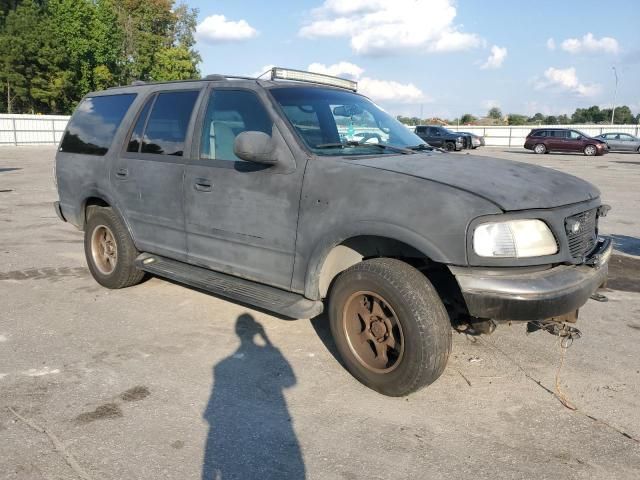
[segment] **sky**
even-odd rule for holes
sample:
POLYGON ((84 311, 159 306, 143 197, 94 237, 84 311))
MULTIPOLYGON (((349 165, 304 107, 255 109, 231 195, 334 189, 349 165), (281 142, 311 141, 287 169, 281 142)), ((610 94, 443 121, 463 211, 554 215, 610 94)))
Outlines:
POLYGON ((203 60, 200 68, 203 75, 214 73, 244 75, 260 74, 274 65, 325 73, 358 80, 360 91, 394 115, 453 118, 465 113, 483 115, 494 105, 506 113, 558 115, 593 105, 610 108, 614 100, 615 70, 618 74, 617 105, 627 104, 635 115, 640 111, 640 0, 579 1, 563 0, 510 1, 483 0, 185 0, 188 5, 198 9, 197 46, 203 60))

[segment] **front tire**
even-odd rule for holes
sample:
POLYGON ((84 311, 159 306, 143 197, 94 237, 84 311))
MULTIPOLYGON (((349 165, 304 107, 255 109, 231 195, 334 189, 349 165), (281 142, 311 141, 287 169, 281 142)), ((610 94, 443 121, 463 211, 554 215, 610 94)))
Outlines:
POLYGON ((444 147, 446 151, 450 152, 455 150, 456 148, 455 144, 452 142, 445 142, 445 143, 444 147))
POLYGON ((597 150, 595 146, 593 145, 586 145, 584 149, 584 154, 588 156, 594 156, 597 154, 597 150))
POLYGON ((332 334, 339 353, 348 371, 359 381, 373 390, 388 396, 405 396, 434 382, 444 371, 451 349, 451 324, 446 310, 435 289, 426 277, 416 269, 399 260, 388 258, 376 258, 359 263, 342 272, 334 282, 329 299, 329 317, 332 334))
POLYGON ((135 247, 127 229, 122 221, 111 208, 101 208, 93 210, 85 226, 85 233, 84 240, 85 254, 89 270, 96 281, 102 286, 112 289, 117 289, 139 284, 143 279, 145 273, 135 267, 134 262, 139 253, 135 247))

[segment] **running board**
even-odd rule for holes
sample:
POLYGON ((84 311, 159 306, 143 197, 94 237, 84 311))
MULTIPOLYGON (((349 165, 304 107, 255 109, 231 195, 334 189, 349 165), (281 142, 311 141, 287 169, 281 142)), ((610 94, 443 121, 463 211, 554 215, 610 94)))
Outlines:
POLYGON ((291 318, 312 318, 323 312, 323 303, 319 301, 313 301, 301 295, 218 272, 148 253, 141 253, 135 261, 136 267, 149 273, 210 292, 219 295, 291 318))

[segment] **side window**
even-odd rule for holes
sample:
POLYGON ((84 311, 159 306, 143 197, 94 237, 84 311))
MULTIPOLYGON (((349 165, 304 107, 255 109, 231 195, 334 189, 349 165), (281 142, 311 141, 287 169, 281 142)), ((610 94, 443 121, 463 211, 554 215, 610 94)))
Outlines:
POLYGON ((147 122, 142 139, 141 152, 168 155, 182 156, 184 152, 184 144, 188 129, 189 123, 194 106, 199 94, 198 90, 186 91, 164 92, 157 95, 147 122))
POLYGON ((417 127, 416 128, 416 133, 418 133, 425 134, 427 129, 423 126, 419 126, 417 127))
POLYGON ((627 134, 620 134, 619 136, 620 140, 627 141, 632 141, 632 139, 631 135, 627 134))
POLYGON ((542 130, 539 130, 532 136, 537 137, 545 137, 546 135, 546 131, 542 130))
POLYGON ((106 155, 120 124, 137 94, 121 94, 92 97, 88 97, 79 104, 68 126, 60 146, 60 151, 64 152, 94 155, 106 155))
POLYGON ((572 140, 576 140, 580 138, 581 136, 580 132, 574 131, 573 130, 569 132, 569 138, 572 140))
POLYGON ((430 127, 429 130, 429 135, 434 136, 441 136, 441 133, 439 129, 434 127, 430 127))
POLYGON ((153 94, 146 103, 139 115, 133 131, 130 137, 127 148, 127 152, 139 152, 141 147, 144 128, 147 120, 148 114, 153 103, 156 97, 153 94))
POLYGON ((241 161, 234 153, 234 144, 236 136, 245 131, 259 131, 271 135, 273 123, 263 105, 255 93, 247 90, 229 90, 221 89, 212 91, 203 123, 203 127, 201 143, 201 158, 234 161, 241 161))

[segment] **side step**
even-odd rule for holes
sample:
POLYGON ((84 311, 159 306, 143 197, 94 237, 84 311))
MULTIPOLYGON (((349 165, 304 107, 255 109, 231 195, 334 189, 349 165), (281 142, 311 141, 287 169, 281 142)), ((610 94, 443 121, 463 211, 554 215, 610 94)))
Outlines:
POLYGON ((218 272, 148 253, 143 253, 136 258, 136 267, 149 273, 185 284, 244 303, 266 310, 272 311, 284 316, 292 318, 312 318, 322 313, 324 304, 320 301, 313 301, 301 295, 218 272))

